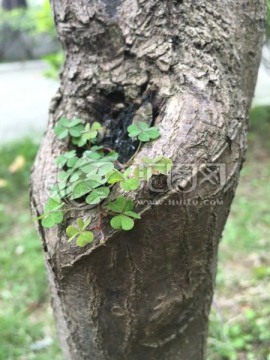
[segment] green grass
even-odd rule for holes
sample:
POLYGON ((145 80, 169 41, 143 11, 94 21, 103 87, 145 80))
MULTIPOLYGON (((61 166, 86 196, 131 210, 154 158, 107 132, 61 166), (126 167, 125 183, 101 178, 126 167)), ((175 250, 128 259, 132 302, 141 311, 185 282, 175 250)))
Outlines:
POLYGON ((1 162, 0 167, 0 179, 7 181, 6 187, 0 187, 0 262, 1 266, 0 279, 0 360, 32 360, 62 359, 56 338, 51 311, 48 302, 48 293, 41 247, 29 210, 28 187, 30 169, 38 147, 29 138, 18 142, 5 145, 0 151, 1 162), (37 341, 50 336, 54 342, 50 347, 38 352, 31 351, 31 345, 37 341), (24 166, 13 173, 8 170, 9 166, 13 163, 17 156, 21 156, 25 161, 24 166))
MULTIPOLYGON (((208 360, 270 360, 270 261, 269 257, 270 221, 269 207, 270 197, 270 168, 268 159, 270 154, 269 140, 270 136, 270 109, 254 109, 252 114, 249 140, 250 144, 247 161, 243 170, 239 186, 223 236, 219 254, 219 266, 214 304, 212 308, 208 348, 208 360)), ((38 147, 29 138, 17 142, 6 145, 0 151, 0 262, 1 266, 0 279, 0 360, 63 360, 56 337, 50 305, 41 247, 29 210, 28 187, 30 169, 38 147), (52 338, 53 344, 39 351, 31 351, 31 345, 47 337, 52 338), (21 168, 17 158, 17 171, 12 173, 8 170, 10 166, 19 155, 25 159, 25 165, 21 168), (3 179, 7 182, 5 187, 3 187, 3 179)))
POLYGON ((219 251, 219 262, 217 278, 217 284, 214 303, 212 307, 208 346, 209 360, 270 360, 270 260, 269 256, 270 250, 270 213, 269 209, 270 197, 270 168, 269 164, 270 150, 270 107, 252 109, 250 123, 249 148, 245 165, 241 175, 240 181, 223 236, 219 251))

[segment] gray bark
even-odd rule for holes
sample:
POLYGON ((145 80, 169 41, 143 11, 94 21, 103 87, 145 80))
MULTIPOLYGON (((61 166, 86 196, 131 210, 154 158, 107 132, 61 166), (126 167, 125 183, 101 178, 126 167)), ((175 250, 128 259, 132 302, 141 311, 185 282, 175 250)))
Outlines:
MULTIPOLYGON (((248 111, 252 100, 261 53, 266 5, 265 0, 218 0, 214 1, 190 0, 165 1, 143 0, 94 0, 90 1, 54 0, 53 6, 57 32, 67 54, 59 91, 51 103, 49 125, 33 169, 32 186, 32 206, 35 214, 39 215, 48 196, 48 186, 56 177, 55 157, 67 148, 67 143, 63 144, 54 137, 52 129, 57 119, 63 115, 69 118, 76 116, 91 122, 95 120, 108 124, 113 123, 114 130, 129 115, 131 119, 144 105, 152 106, 154 122, 160 127, 161 138, 144 146, 136 158, 164 155, 174 160, 175 170, 171 182, 178 185, 179 191, 165 190, 163 181, 154 181, 160 192, 152 192, 145 186, 132 194, 143 217, 130 232, 112 231, 104 220, 105 246, 98 240, 82 250, 67 242, 63 225, 51 230, 38 229, 43 243, 54 312, 61 344, 66 360, 200 360, 205 358, 208 318, 215 278, 218 245, 231 205, 245 153, 248 111), (204 164, 211 164, 211 170, 221 164, 226 173, 217 172, 218 180, 213 183, 206 180, 204 173, 210 170, 204 164), (160 200, 160 205, 153 206, 147 201, 160 200), (194 189, 190 188, 196 178, 198 183, 194 189), (193 175, 187 170, 193 167, 193 175)), ((81 213, 97 219, 97 209, 91 209, 81 213)), ((117 186, 113 195, 122 193, 117 186)), ((69 218, 66 223, 74 221, 69 218)))

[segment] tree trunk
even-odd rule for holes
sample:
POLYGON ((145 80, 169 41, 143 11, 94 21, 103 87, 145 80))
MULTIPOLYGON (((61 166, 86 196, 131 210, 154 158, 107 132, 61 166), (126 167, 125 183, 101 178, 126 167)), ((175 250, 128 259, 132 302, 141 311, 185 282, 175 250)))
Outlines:
MULTIPOLYGON (((218 244, 230 209, 246 147, 247 118, 254 90, 261 53, 266 5, 265 0, 166 0, 95 0, 89 1, 53 0, 53 7, 57 31, 66 53, 65 65, 61 75, 61 87, 51 103, 49 125, 34 166, 32 180, 32 207, 36 215, 41 214, 48 195, 49 184, 56 182, 56 167, 53 159, 67 148, 67 143, 60 143, 53 134, 52 128, 61 115, 68 118, 79 117, 87 122, 97 120, 111 127, 112 136, 116 140, 122 135, 121 131, 145 105, 152 108, 153 122, 160 127, 161 138, 142 147, 136 158, 164 155, 174 160, 174 168, 169 180, 174 190, 164 190, 163 181, 146 186, 131 194, 142 217, 131 232, 112 231, 104 222, 105 245, 98 240, 82 249, 67 243, 64 225, 48 231, 39 226, 44 249, 52 300, 59 336, 66 360, 200 360, 205 358, 208 318, 215 278, 218 244)), ((115 141, 114 146, 125 158, 128 152, 123 141, 115 141)), ((87 215, 97 217, 97 209, 87 210, 87 215)))
POLYGON ((12 10, 18 8, 25 8, 27 7, 27 3, 26 0, 3 0, 2 3, 2 8, 6 10, 12 10))

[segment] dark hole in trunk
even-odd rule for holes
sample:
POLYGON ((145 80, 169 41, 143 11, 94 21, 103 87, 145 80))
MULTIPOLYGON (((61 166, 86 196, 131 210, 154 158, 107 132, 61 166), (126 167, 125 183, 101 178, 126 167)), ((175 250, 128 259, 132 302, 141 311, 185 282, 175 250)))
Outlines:
POLYGON ((92 104, 90 110, 96 120, 102 123, 106 130, 105 135, 101 142, 103 146, 114 150, 119 153, 119 161, 122 163, 126 163, 136 151, 140 141, 132 139, 128 135, 128 126, 131 125, 136 112, 144 103, 149 102, 152 104, 153 110, 153 117, 151 126, 154 124, 155 120, 159 113, 161 104, 161 99, 158 98, 155 91, 147 91, 147 86, 143 85, 141 88, 141 95, 140 93, 141 102, 136 103, 126 99, 125 95, 124 88, 120 86, 116 87, 112 92, 101 91, 98 95, 95 96, 95 100, 92 104))
POLYGON ((122 163, 126 163, 135 152, 139 144, 139 141, 131 139, 128 135, 127 127, 131 125, 134 114, 134 106, 130 105, 119 113, 116 119, 110 118, 105 121, 105 125, 107 129, 107 136, 104 138, 103 143, 106 147, 113 149, 119 153, 119 161, 122 163))

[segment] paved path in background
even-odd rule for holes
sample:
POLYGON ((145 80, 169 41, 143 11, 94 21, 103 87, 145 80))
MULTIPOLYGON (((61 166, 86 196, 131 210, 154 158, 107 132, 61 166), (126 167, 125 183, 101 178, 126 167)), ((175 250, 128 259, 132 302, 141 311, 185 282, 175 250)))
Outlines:
MULTIPOLYGON (((58 85, 57 81, 45 78, 43 73, 47 66, 40 61, 33 61, 24 63, 0 64, 0 143, 22 137, 28 134, 33 135, 39 140, 47 125, 49 104, 51 98, 57 90, 58 85)), ((265 67, 261 66, 254 100, 254 105, 263 105, 270 104, 270 71, 267 71, 265 67)))
POLYGON ((0 139, 1 143, 15 139, 28 134, 32 134, 40 139, 46 126, 48 118, 48 110, 51 97, 55 94, 58 86, 58 82, 45 78, 43 73, 47 66, 42 61, 30 61, 32 62, 4 64, 0 64, 0 139))
POLYGON ((262 53, 262 56, 263 60, 259 70, 256 89, 255 94, 253 101, 253 106, 268 105, 270 105, 270 50, 269 46, 264 46, 262 53), (265 65, 263 63, 264 61, 265 65), (267 63, 267 68, 266 66, 267 63))

